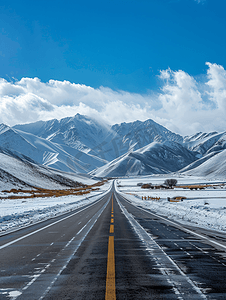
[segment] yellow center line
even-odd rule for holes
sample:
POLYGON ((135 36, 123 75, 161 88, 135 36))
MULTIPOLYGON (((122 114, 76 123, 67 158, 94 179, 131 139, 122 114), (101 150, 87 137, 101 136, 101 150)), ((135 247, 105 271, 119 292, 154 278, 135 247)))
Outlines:
POLYGON ((116 300, 116 296, 115 279, 115 265, 114 246, 114 236, 109 236, 108 249, 108 255, 107 268, 106 285, 106 289, 105 300, 116 300))
POLYGON ((112 213, 113 211, 113 193, 112 195, 112 213))
POLYGON ((110 225, 110 233, 114 233, 114 225, 110 225))
MULTIPOLYGON (((115 277, 115 263, 114 244, 114 236, 112 235, 110 237, 109 235, 108 248, 108 255, 107 268, 106 283, 106 287, 105 300, 116 300, 116 296, 115 277)), ((112 195, 112 204, 111 219, 111 223, 114 223, 114 219, 113 200, 113 193, 112 195)), ((112 224, 110 224, 110 229, 109 233, 111 234, 114 234, 114 225, 112 224)))

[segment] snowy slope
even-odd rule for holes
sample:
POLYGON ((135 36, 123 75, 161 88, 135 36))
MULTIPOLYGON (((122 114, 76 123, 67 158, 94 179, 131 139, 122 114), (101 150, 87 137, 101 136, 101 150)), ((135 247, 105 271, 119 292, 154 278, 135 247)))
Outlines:
POLYGON ((226 132, 219 133, 215 132, 209 133, 199 133, 195 135, 189 137, 185 137, 183 145, 189 149, 194 151, 198 151, 200 155, 200 158, 194 162, 179 171, 187 174, 191 174, 199 176, 206 176, 215 177, 213 176, 221 177, 226 174, 225 154, 226 144, 226 132))
POLYGON ((1 149, 0 150, 0 190, 15 188, 22 188, 37 187, 53 189, 60 189, 75 186, 75 182, 78 181, 84 183, 93 182, 90 178, 71 174, 58 171, 39 165, 24 157, 22 158, 16 156, 16 155, 1 149))
POLYGON ((162 143, 154 142, 138 150, 130 152, 116 159, 104 166, 96 170, 91 172, 91 174, 100 177, 111 177, 131 175, 138 175, 166 173, 178 171, 178 170, 196 160, 195 153, 192 152, 183 147, 182 145, 174 142, 169 142, 167 141, 162 143))
POLYGON ((89 171, 98 166, 101 166, 107 162, 99 157, 92 156, 83 152, 65 145, 58 144, 53 142, 46 139, 40 138, 32 134, 27 133, 19 130, 15 130, 18 134, 24 138, 25 140, 38 149, 42 151, 42 156, 39 162, 45 165, 50 166, 57 169, 67 171, 81 172, 85 173, 89 171))
POLYGON ((19 130, 13 129, 3 124, 0 127, 0 146, 1 148, 10 150, 16 154, 17 156, 24 155, 41 164, 64 171, 75 172, 81 172, 85 173, 97 167, 103 166, 106 162, 98 157, 92 156, 76 149, 70 147, 66 145, 61 145, 25 132, 19 130))
POLYGON ((212 155, 212 153, 209 154, 208 160, 205 161, 201 164, 196 167, 191 169, 188 167, 181 170, 181 172, 187 175, 203 176, 220 178, 224 177, 225 179, 226 173, 226 149, 222 151, 217 153, 213 153, 216 155, 212 155))
POLYGON ((106 182, 103 186, 99 186, 100 190, 96 191, 92 191, 87 195, 72 195, 57 197, 39 197, 35 202, 34 198, 23 198, 23 191, 20 194, 21 199, 6 199, 5 196, 6 196, 4 192, 0 192, 0 208, 1 206, 0 215, 0 236, 4 233, 19 229, 46 220, 66 213, 88 204, 93 203, 98 200, 100 196, 106 195, 111 187, 111 182, 106 182))
POLYGON ((226 149, 226 133, 224 132, 222 133, 212 132, 210 133, 198 133, 195 135, 191 136, 187 136, 185 137, 183 142, 184 146, 193 151, 197 151, 198 152, 202 155, 208 154, 208 153, 221 150, 226 149))
POLYGON ((17 125, 13 127, 15 128, 33 134, 39 137, 44 138, 54 143, 63 144, 81 151, 87 153, 92 150, 92 154, 100 157, 107 158, 103 155, 101 155, 99 150, 102 150, 102 143, 107 139, 112 139, 112 133, 110 127, 97 121, 82 115, 78 114, 73 117, 64 118, 60 120, 56 120, 56 119, 44 122, 40 121, 35 123, 22 125, 17 125), (111 136, 108 138, 109 134, 111 136))
POLYGON ((12 151, 16 151, 17 153, 21 153, 33 159, 33 157, 37 157, 37 161, 40 161, 40 156, 42 156, 42 151, 30 143, 26 140, 12 128, 4 124, 0 124, 0 147, 6 149, 8 149, 12 151))

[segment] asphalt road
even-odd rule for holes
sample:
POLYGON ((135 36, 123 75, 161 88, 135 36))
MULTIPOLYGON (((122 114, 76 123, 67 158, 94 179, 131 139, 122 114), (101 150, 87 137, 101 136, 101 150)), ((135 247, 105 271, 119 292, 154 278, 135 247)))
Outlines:
POLYGON ((135 206, 112 189, 109 193, 98 201, 92 204, 60 217, 52 219, 13 233, 0 237, 0 299, 58 300, 56 299, 104 299, 108 300, 121 299, 226 299, 226 235, 220 233, 189 227, 183 227, 179 224, 135 206))

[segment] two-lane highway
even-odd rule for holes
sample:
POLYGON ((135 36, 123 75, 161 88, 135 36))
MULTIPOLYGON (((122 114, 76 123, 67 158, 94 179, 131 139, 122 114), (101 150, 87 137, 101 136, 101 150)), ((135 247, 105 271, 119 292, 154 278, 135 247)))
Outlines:
POLYGON ((57 218, 52 219, 1 237, 0 238, 0 299, 42 299, 55 282, 76 252, 91 229, 109 202, 109 193, 92 204, 57 218))
POLYGON ((226 299, 226 268, 225 253, 226 247, 224 234, 214 237, 212 232, 208 233, 198 229, 186 228, 132 204, 112 187, 111 191, 94 203, 65 215, 7 235, 0 237, 0 299, 44 299, 48 300, 52 299, 104 299, 108 300, 121 299, 226 299))

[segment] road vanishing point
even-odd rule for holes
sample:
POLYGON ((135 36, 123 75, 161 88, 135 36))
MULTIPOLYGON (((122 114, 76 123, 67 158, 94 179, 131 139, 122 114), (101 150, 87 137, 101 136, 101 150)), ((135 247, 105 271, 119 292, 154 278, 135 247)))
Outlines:
POLYGON ((46 300, 99 299, 112 300, 121 299, 226 299, 226 235, 222 233, 179 224, 143 208, 134 205, 122 194, 117 192, 113 184, 111 189, 96 201, 68 213, 2 236, 0 238, 0 299, 46 300))

